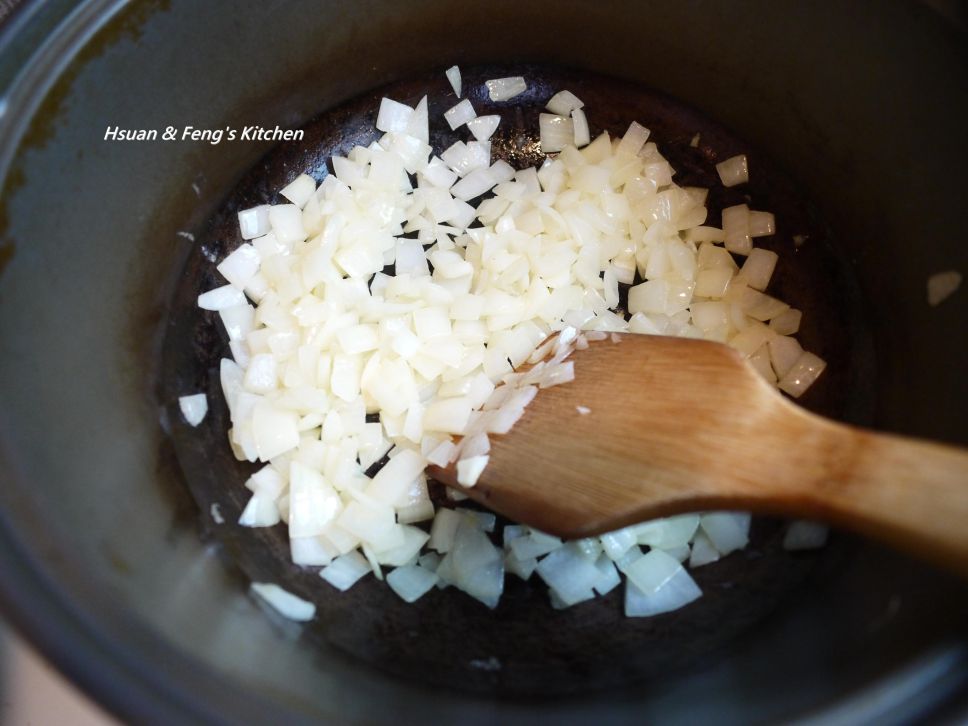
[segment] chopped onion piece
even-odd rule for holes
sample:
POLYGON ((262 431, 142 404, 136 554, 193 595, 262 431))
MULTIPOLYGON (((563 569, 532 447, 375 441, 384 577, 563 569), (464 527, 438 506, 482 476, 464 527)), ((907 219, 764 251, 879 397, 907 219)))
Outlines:
POLYGON ((238 212, 238 218, 240 230, 242 238, 247 240, 262 236, 268 233, 270 228, 269 221, 269 213, 270 205, 261 205, 238 212))
POLYGON ((523 77, 518 76, 497 79, 493 79, 485 81, 485 86, 487 87, 490 100, 496 102, 506 101, 522 93, 527 90, 527 84, 523 77))
POLYGON ((451 509, 441 508, 437 513, 431 529, 431 534, 428 546, 441 553, 447 553, 452 548, 457 529, 461 521, 461 514, 451 509))
POLYGON ((743 265, 740 273, 749 286, 760 291, 765 290, 769 283, 779 257, 775 252, 755 247, 750 253, 743 265))
POLYGON ((535 530, 531 530, 528 535, 512 540, 510 544, 511 551, 522 561, 533 557, 540 557, 554 551, 564 545, 559 538, 539 532, 535 530))
POLYGON ((792 308, 770 319, 769 328, 779 335, 793 335, 797 333, 799 329, 802 316, 802 312, 792 308))
POLYGON ((558 152, 566 147, 574 144, 574 124, 571 119, 563 116, 541 113, 539 117, 539 128, 541 149, 544 154, 558 152))
POLYGON ((573 143, 578 149, 587 145, 591 142, 590 132, 587 119, 583 110, 579 109, 574 109, 571 113, 571 118, 573 123, 574 137, 573 143))
POLYGON ((416 561, 422 547, 429 539, 429 535, 421 529, 408 525, 400 525, 399 529, 403 540, 398 544, 390 547, 386 547, 374 553, 376 560, 382 565, 401 567, 416 561))
POLYGON ((485 455, 481 455, 459 460, 457 464, 457 480, 460 485, 467 487, 473 487, 477 482, 488 462, 489 456, 485 455))
POLYGON ((437 583, 439 579, 435 573, 418 565, 411 565, 397 568, 387 575, 386 580, 393 591, 406 602, 413 603, 432 589, 437 583))
POLYGON ((601 578, 601 571, 597 568, 595 559, 590 559, 584 555, 575 547, 574 542, 554 551, 539 561, 536 570, 538 574, 552 590, 556 592, 566 606, 587 599, 586 593, 593 588, 601 578))
MULTIPOLYGON (((427 96, 424 96, 415 108, 407 123, 407 127, 405 131, 405 136, 411 139, 416 139, 424 145, 429 145, 429 120, 428 101, 427 96)), ((417 172, 426 162, 426 151, 429 147, 417 145, 413 148, 420 149, 420 163, 419 167, 413 169, 407 168, 408 172, 413 173, 417 172)), ((408 145, 413 146, 412 142, 408 139, 407 141, 408 145)))
POLYGON ((184 417, 187 423, 194 427, 200 424, 205 417, 208 410, 207 396, 203 393, 196 394, 179 397, 179 406, 184 417))
POLYGON ((701 597, 701 591, 689 574, 680 564, 678 569, 666 580, 660 588, 650 593, 645 593, 636 586, 630 578, 626 583, 625 612, 626 617, 641 617, 652 616, 678 609, 701 597))
POLYGON ((307 203, 316 191, 316 182, 312 177, 306 174, 301 174, 279 192, 279 193, 297 206, 301 208, 305 207, 307 203))
POLYGON ((275 500, 255 494, 250 499, 240 517, 238 522, 240 526, 249 527, 272 527, 280 522, 280 513, 275 500))
POLYGON ((222 261, 217 267, 218 271, 235 287, 242 290, 259 270, 261 259, 259 254, 251 244, 242 244, 222 261))
POLYGON ((726 249, 734 253, 742 255, 749 255, 752 249, 752 244, 749 226, 750 222, 750 214, 747 205, 743 204, 722 209, 722 222, 726 249))
POLYGON ((478 116, 465 122, 467 127, 478 141, 483 142, 488 141, 494 133, 499 125, 501 120, 500 115, 492 115, 478 116))
POLYGON ((653 549, 627 566, 624 571, 629 580, 643 593, 650 594, 658 590, 682 568, 680 562, 661 550, 653 549))
POLYGON ((633 121, 624 135, 621 140, 616 151, 616 156, 623 156, 632 157, 637 156, 644 146, 650 134, 648 129, 633 121))
POLYGON ((445 119, 452 130, 456 130, 459 127, 474 119, 477 115, 469 99, 464 99, 444 113, 445 119))
POLYGON ((698 532, 692 544, 689 562, 690 568, 694 568, 720 560, 720 554, 709 539, 703 532, 698 532))
POLYGON ((750 523, 750 515, 746 513, 717 512, 703 515, 701 519, 701 526, 704 533, 719 553, 725 555, 733 551, 745 547, 748 541, 748 535, 750 523))
POLYGON ((372 570, 368 560, 357 551, 353 550, 335 559, 320 571, 320 576, 329 583, 341 591, 346 591, 360 579, 372 570))
POLYGON ((768 343, 770 360, 773 369, 779 378, 784 377, 800 359, 803 350, 799 343, 792 337, 778 335, 769 338, 768 343))
POLYGON ((378 131, 388 132, 405 133, 407 128, 408 123, 413 111, 411 107, 388 98, 382 98, 375 126, 378 131))
POLYGON ((477 168, 451 187, 451 192, 455 197, 464 201, 468 201, 485 193, 493 187, 496 182, 491 173, 489 168, 477 168))
POLYGON ((247 304, 246 298, 243 292, 234 285, 229 284, 211 290, 198 296, 197 304, 199 308, 212 311, 218 311, 234 306, 247 304))
POLYGON ((812 353, 804 352, 788 372, 779 379, 778 387, 785 392, 794 397, 799 397, 809 388, 822 373, 826 366, 825 361, 812 353))
POLYGON ((300 598, 272 583, 259 583, 253 582, 250 589, 275 610, 288 619, 296 621, 309 621, 315 616, 316 606, 312 603, 300 598))
POLYGON ((456 65, 449 68, 444 72, 455 94, 458 98, 461 97, 461 87, 462 89, 461 73, 458 66, 456 65))
POLYGON ((749 232, 750 236, 755 238, 771 235, 775 233, 775 219, 772 213, 760 211, 749 211, 749 232))
POLYGON ((224 308, 218 312, 230 341, 243 341, 255 328, 255 309, 250 305, 245 303, 224 308))
POLYGON ((290 537, 290 551, 293 564, 310 567, 328 565, 339 553, 335 546, 322 536, 313 536, 300 538, 290 537))
POLYGON ((716 164, 716 170, 724 186, 730 187, 745 183, 749 180, 747 156, 743 155, 736 155, 716 164))
POLYGON ((620 574, 611 559, 603 554, 596 561, 596 567, 599 572, 599 577, 594 586, 594 590, 600 595, 604 596, 620 584, 621 580, 620 574))
POLYGON ((580 99, 571 92, 567 90, 563 90, 553 95, 546 106, 551 113, 561 116, 568 116, 574 110, 583 108, 584 104, 580 99))

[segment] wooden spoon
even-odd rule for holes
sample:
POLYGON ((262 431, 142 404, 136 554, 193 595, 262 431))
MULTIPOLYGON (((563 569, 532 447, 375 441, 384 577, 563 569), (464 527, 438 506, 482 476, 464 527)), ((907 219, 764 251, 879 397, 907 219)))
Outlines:
POLYGON ((968 452, 953 447, 867 431, 811 414, 780 395, 735 351, 721 344, 688 339, 625 334, 618 343, 603 340, 573 354, 576 380, 540 391, 509 434, 491 437, 490 461, 474 488, 459 487, 453 468, 430 470, 433 477, 512 519, 563 537, 577 538, 609 531, 647 519, 700 510, 733 509, 820 519, 860 532, 968 573, 968 452), (578 406, 589 408, 591 413, 579 414, 578 406))

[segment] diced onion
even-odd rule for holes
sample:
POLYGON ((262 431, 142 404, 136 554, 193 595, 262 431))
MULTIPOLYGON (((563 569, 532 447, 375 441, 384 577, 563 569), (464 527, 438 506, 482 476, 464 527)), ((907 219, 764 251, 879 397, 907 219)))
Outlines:
POLYGON ((410 565, 397 568, 387 575, 386 580, 391 589, 406 602, 413 603, 432 589, 437 583, 439 579, 435 573, 417 565, 410 565))
POLYGON ((477 115, 469 99, 465 99, 444 113, 445 119, 452 130, 456 130, 459 126, 463 125, 475 118, 477 115))
POLYGON ((826 367, 826 362, 811 352, 804 352, 787 373, 780 378, 778 387, 785 392, 794 397, 799 397, 809 388, 822 373, 826 367))
POLYGON ((750 516, 746 513, 718 512, 703 515, 701 519, 701 527, 705 535, 720 554, 725 555, 733 551, 745 547, 747 543, 750 523, 750 516))
POLYGON ((772 213, 760 211, 749 211, 749 235, 754 238, 772 235, 775 233, 775 219, 772 213))
POLYGON ((546 106, 551 113, 561 116, 569 116, 574 110, 583 108, 584 104, 580 99, 571 92, 567 90, 563 90, 553 95, 546 106))
POLYGON ((692 602, 701 596, 701 591, 695 582, 680 564, 678 568, 655 592, 646 593, 639 589, 631 580, 627 580, 624 613, 629 617, 643 617, 652 616, 678 609, 692 602))
POLYGON ((270 583, 257 583, 253 582, 251 586, 252 591, 279 613, 290 620, 299 621, 308 621, 315 617, 316 607, 313 603, 304 600, 283 589, 277 585, 270 583))
POLYGON ((574 144, 574 123, 570 118, 549 114, 539 114, 540 142, 543 153, 554 153, 574 144))
POLYGON ((262 236, 269 232, 269 213, 270 205, 259 205, 259 206, 240 211, 238 217, 241 238, 247 240, 262 236))
POLYGON ((199 425, 204 418, 208 410, 207 396, 203 393, 200 393, 179 397, 179 406, 186 421, 193 427, 199 425))
MULTIPOLYGON (((385 97, 376 116, 380 138, 334 159, 321 184, 301 173, 278 192, 287 203, 258 205, 239 213, 240 237, 216 268, 229 283, 199 294, 198 307, 218 313, 233 357, 221 360, 219 375, 231 422, 228 441, 237 459, 264 464, 245 483, 252 494, 238 521, 244 527, 288 526, 291 559, 343 591, 371 571, 408 603, 436 588, 454 587, 493 609, 501 597, 507 572, 527 580, 537 571, 555 608, 568 607, 611 592, 626 576, 626 614, 650 616, 679 607, 701 595, 681 563, 701 567, 747 544, 750 518, 748 514, 723 512, 668 517, 570 543, 525 526, 504 527, 502 548, 493 544, 494 513, 435 505, 428 490, 426 466, 455 467, 459 485, 473 487, 487 468, 493 437, 510 433, 540 389, 568 383, 576 377, 572 351, 621 343, 623 333, 693 336, 726 343, 741 352, 764 379, 795 397, 803 394, 825 365, 795 340, 803 314, 765 292, 777 263, 777 254, 754 246, 753 239, 776 233, 774 215, 739 204, 722 210, 722 228, 706 224, 707 190, 676 185, 674 172, 645 127, 633 121, 621 138, 591 137, 581 99, 564 90, 554 95, 537 123, 544 163, 518 171, 502 159, 491 161, 491 140, 502 118, 496 112, 478 117, 469 99, 461 100, 443 115, 453 130, 466 124, 469 134, 435 156, 430 141, 429 99, 411 107, 385 97), (622 285, 628 286, 627 311, 619 309, 622 285)), ((491 100, 506 100, 527 90, 523 77, 488 80, 491 100)), ((197 394, 178 401, 186 420, 194 426, 204 415, 205 395, 197 394)), ((745 156, 717 166, 725 184, 745 182, 745 156)), ((795 547, 820 538, 816 533, 792 525, 787 535, 795 547)), ((456 66, 445 72, 459 99, 462 83, 456 66)), ((592 415, 592 402, 574 408, 578 416, 592 415)), ((455 489, 447 489, 450 502, 467 498, 455 489)))
POLYGON ((487 464, 489 458, 486 454, 462 459, 458 461, 457 468, 457 477, 458 483, 466 487, 473 487, 476 483, 487 464))
POLYGON ((404 133, 406 131, 408 122, 414 110, 411 107, 388 98, 382 98, 376 122, 376 128, 381 131, 388 132, 404 133))
POLYGON ((461 98, 461 73, 458 66, 455 65, 449 68, 444 72, 456 96, 461 98))
POLYGON ((591 140, 589 127, 585 113, 582 109, 576 108, 571 113, 571 117, 573 124, 574 138, 573 142, 576 147, 580 148, 589 144, 591 140))
POLYGON ((365 575, 372 571, 371 567, 366 558, 358 552, 354 550, 337 558, 320 571, 320 576, 330 584, 343 592, 350 588, 365 575))
POLYGON ((500 115, 492 115, 478 116, 466 122, 467 127, 478 141, 483 142, 488 141, 497 129, 501 119, 500 115))
POLYGON ((745 183, 749 180, 748 164, 746 155, 741 154, 727 159, 720 163, 716 164, 716 170, 724 186, 730 187, 745 183))
POLYGON ((306 174, 301 174, 288 185, 281 190, 280 194, 302 209, 316 192, 316 184, 314 179, 306 174))
POLYGON ((748 285, 757 290, 765 290, 769 283, 779 256, 775 252, 760 248, 752 249, 741 269, 741 274, 748 285))
POLYGON ((230 307, 247 304, 246 298, 243 292, 237 287, 230 284, 219 287, 202 294, 198 296, 197 304, 199 308, 212 311, 219 311, 230 307))
POLYGON ((497 79, 493 79, 485 81, 485 86, 487 87, 490 100, 495 102, 506 101, 522 93, 527 90, 527 84, 523 77, 518 76, 497 79))

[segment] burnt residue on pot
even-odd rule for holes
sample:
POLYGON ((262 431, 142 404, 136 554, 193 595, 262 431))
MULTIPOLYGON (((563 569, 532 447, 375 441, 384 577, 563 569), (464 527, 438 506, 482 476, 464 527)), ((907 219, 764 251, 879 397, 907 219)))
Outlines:
POLYGON ((13 242, 8 242, 6 243, 0 244, 0 274, 1 276, 12 259, 15 251, 15 246, 13 242))
MULTIPOLYGON (((494 612, 454 590, 433 591, 413 605, 404 604, 386 585, 368 576, 346 593, 338 593, 318 577, 316 568, 299 568, 290 562, 285 526, 251 530, 235 525, 249 495, 243 484, 255 467, 235 460, 225 439, 230 420, 219 386, 219 361, 228 351, 217 314, 196 309, 196 295, 223 283, 210 257, 220 258, 239 244, 236 211, 258 204, 279 202, 276 191, 304 170, 320 181, 327 173, 327 158, 373 140, 377 108, 383 95, 412 104, 428 94, 432 144, 438 153, 462 136, 449 130, 441 114, 456 102, 442 70, 363 95, 307 123, 303 142, 282 144, 258 162, 227 196, 187 259, 174 300, 164 350, 161 399, 170 403, 188 391, 205 391, 210 405, 208 417, 194 430, 173 414, 171 435, 188 486, 208 522, 212 504, 218 504, 224 524, 209 524, 228 556, 253 580, 274 582, 317 604, 318 616, 305 629, 302 637, 333 645, 360 660, 398 676, 461 689, 515 695, 569 693, 651 680, 725 652, 738 637, 799 591, 818 561, 829 572, 853 545, 847 537, 837 537, 823 552, 791 554, 782 549, 783 522, 766 518, 754 520, 751 547, 693 572, 705 596, 682 610, 652 618, 624 619, 621 590, 560 612, 551 609, 543 583, 507 576, 505 595, 494 612)), ((826 374, 801 401, 809 409, 837 418, 867 419, 872 379, 859 386, 857 371, 871 365, 855 283, 820 215, 801 197, 795 185, 752 147, 688 107, 641 87, 585 73, 534 66, 463 68, 466 93, 479 113, 500 113, 503 119, 493 144, 494 153, 519 168, 540 161, 536 117, 554 91, 568 88, 584 99, 593 135, 605 130, 621 136, 632 119, 644 124, 677 171, 677 184, 709 187, 710 224, 718 224, 720 207, 752 200, 752 207, 776 212, 778 233, 757 243, 781 254, 771 291, 805 312, 800 340, 830 362, 826 374), (713 164, 738 152, 750 157, 751 183, 727 190, 720 185, 713 164), (482 80, 509 75, 525 75, 529 91, 507 103, 493 104, 487 99, 482 80), (797 247, 799 236, 808 236, 809 242, 797 247), (689 143, 700 132, 698 148, 689 143)))

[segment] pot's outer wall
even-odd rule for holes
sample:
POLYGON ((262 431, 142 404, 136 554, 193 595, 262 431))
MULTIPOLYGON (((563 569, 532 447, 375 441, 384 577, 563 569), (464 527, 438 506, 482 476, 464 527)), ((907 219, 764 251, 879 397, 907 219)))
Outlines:
MULTIPOLYGON (((826 569, 799 605, 779 613, 727 656, 697 673, 627 693, 550 703, 499 703, 396 683, 301 642, 296 628, 265 617, 198 534, 158 422, 174 412, 173 401, 158 411, 151 389, 169 292, 191 243, 177 232, 198 230, 243 171, 268 149, 261 144, 119 143, 102 142, 105 128, 223 127, 256 124, 291 127, 364 90, 438 66, 499 60, 555 62, 633 79, 682 99, 752 140, 798 179, 847 247, 867 297, 878 361, 878 427, 965 443, 966 290, 934 310, 925 303, 925 279, 941 269, 968 270, 960 224, 968 153, 960 127, 968 102, 966 43, 922 5, 880 3, 851 6, 763 3, 490 2, 463 7, 450 3, 172 2, 133 3, 90 40, 50 92, 37 79, 56 72, 52 58, 66 58, 118 3, 86 2, 34 59, 32 83, 15 87, 1 124, 0 162, 9 159, 0 207, 0 581, 11 614, 74 676, 132 720, 268 720, 276 708, 292 709, 282 719, 400 720, 525 722, 539 715, 564 723, 670 719, 746 723, 813 711, 837 701, 842 714, 903 718, 964 686, 964 587, 908 561, 870 549, 826 569), (868 689, 887 674, 876 701, 868 689)), ((67 3, 48 2, 23 15, 0 51, 0 81, 9 84, 35 38, 66 14, 67 3)))

